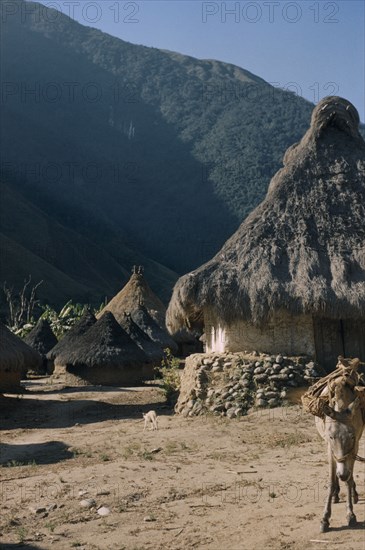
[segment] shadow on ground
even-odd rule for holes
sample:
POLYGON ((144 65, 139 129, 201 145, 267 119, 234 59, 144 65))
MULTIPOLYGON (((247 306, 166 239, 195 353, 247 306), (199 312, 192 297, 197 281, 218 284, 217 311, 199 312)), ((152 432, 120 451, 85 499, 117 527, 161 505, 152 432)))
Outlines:
MULTIPOLYGON (((345 525, 337 527, 331 527, 329 528, 329 532, 335 532, 348 531, 365 529, 365 521, 358 521, 356 524, 351 526, 345 525)), ((356 512, 356 510, 354 507, 354 511, 356 512)), ((344 518, 344 521, 346 521, 346 518, 344 518)))
POLYGON ((44 550, 41 547, 25 543, 16 543, 12 544, 8 543, 10 544, 1 544, 0 548, 3 550, 44 550))
POLYGON ((51 442, 18 444, 6 444, 0 443, 0 464, 4 466, 8 465, 9 467, 13 466, 26 465, 54 464, 73 457, 73 453, 68 450, 68 446, 62 442, 58 441, 49 441, 51 442))
POLYGON ((60 383, 60 385, 54 384, 48 389, 46 384, 40 384, 40 379, 28 380, 21 380, 22 391, 18 392, 25 395, 28 394, 35 394, 48 395, 55 394, 91 392, 110 393, 117 393, 128 391, 133 391, 133 388, 125 388, 117 386, 88 386, 90 385, 82 386, 68 386, 60 383))
POLYGON ((157 411, 164 409, 164 414, 171 414, 171 410, 165 403, 163 396, 159 402, 127 404, 112 403, 91 399, 74 399, 66 400, 39 399, 29 398, 26 393, 22 398, 10 397, 4 397, 0 399, 0 430, 22 429, 37 429, 66 428, 79 425, 102 422, 109 420, 118 420, 136 418, 141 418, 142 413, 153 409, 157 411))

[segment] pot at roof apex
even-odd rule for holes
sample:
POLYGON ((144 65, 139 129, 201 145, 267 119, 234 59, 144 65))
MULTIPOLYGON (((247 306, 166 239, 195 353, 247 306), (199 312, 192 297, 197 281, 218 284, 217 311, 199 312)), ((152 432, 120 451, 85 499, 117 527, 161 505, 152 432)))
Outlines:
POLYGON ((126 285, 110 300, 97 317, 99 318, 107 311, 112 312, 118 322, 122 323, 124 321, 125 313, 130 313, 142 306, 146 308, 149 314, 162 329, 166 330, 165 322, 166 308, 158 296, 153 292, 148 283, 144 274, 144 267, 135 265, 132 269, 132 274, 126 285))

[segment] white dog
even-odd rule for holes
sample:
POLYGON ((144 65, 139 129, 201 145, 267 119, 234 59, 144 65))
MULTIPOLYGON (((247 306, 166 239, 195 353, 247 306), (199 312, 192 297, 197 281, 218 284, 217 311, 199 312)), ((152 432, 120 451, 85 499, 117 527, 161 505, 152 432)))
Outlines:
POLYGON ((150 411, 146 413, 143 413, 144 423, 144 431, 143 429, 144 432, 146 428, 148 423, 152 424, 151 425, 151 429, 153 430, 157 430, 158 429, 157 416, 155 411, 153 410, 150 411))

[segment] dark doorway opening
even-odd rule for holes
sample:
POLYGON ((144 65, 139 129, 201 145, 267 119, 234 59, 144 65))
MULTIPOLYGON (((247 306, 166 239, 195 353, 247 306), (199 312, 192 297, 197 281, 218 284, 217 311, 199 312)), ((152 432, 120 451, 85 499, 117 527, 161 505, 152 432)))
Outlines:
POLYGON ((361 361, 365 361, 365 319, 345 319, 337 320, 326 318, 313 318, 316 356, 316 361, 328 372, 333 371, 336 366, 338 355, 346 357, 358 357, 361 361))

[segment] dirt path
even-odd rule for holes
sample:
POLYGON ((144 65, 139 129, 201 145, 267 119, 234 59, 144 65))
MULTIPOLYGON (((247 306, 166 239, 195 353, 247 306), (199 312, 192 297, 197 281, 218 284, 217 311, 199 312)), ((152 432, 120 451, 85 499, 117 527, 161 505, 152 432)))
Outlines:
MULTIPOLYGON (((361 499, 355 508, 359 524, 355 530, 347 528, 343 486, 339 505, 334 506, 330 533, 319 534, 319 522, 326 490, 327 470, 325 446, 313 428, 313 418, 306 415, 296 406, 262 411, 236 421, 211 417, 188 419, 172 416, 157 388, 74 390, 34 383, 23 398, 8 397, 0 402, 1 434, 1 494, 0 547, 6 549, 22 541, 24 548, 60 550, 74 548, 116 550, 217 549, 242 550, 264 549, 273 550, 334 549, 365 550, 365 465, 357 462, 355 473, 361 499), (142 412, 152 408, 158 410, 160 430, 143 432, 142 412), (90 508, 83 508, 79 502, 90 497, 96 503, 90 508), (110 514, 102 518, 96 511, 102 506, 108 507, 110 514)), ((365 456, 365 442, 363 437, 359 454, 365 456)))

